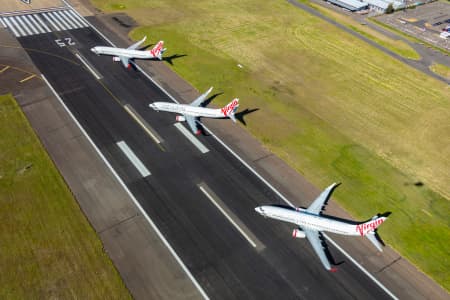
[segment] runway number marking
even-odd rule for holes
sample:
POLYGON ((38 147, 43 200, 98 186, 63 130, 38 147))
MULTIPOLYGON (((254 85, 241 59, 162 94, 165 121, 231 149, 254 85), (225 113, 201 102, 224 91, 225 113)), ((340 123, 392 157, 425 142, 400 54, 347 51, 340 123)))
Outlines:
POLYGON ((57 39, 55 40, 56 44, 60 47, 71 46, 75 45, 76 43, 72 41, 72 38, 66 38, 62 39, 57 39))

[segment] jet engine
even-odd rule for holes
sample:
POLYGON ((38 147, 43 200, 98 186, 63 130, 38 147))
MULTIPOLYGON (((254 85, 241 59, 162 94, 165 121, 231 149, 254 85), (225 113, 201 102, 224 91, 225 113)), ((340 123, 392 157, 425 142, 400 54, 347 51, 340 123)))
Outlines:
POLYGON ((185 121, 187 119, 183 116, 179 115, 176 116, 176 121, 181 122, 185 121))
POLYGON ((306 235, 305 235, 304 231, 303 231, 299 229, 294 229, 292 235, 293 238, 305 238, 306 235))
POLYGON ((113 61, 118 62, 120 61, 120 58, 116 56, 114 56, 113 59, 113 61))

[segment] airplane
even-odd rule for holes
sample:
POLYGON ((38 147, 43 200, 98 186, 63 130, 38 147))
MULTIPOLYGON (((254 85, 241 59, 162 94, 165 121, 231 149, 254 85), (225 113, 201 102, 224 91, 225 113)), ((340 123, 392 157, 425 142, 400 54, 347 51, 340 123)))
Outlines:
POLYGON ((127 48, 118 48, 114 47, 98 46, 91 48, 91 51, 98 55, 113 55, 113 61, 121 61, 124 66, 129 69, 131 66, 130 60, 136 59, 152 59, 157 58, 162 61, 162 56, 166 49, 167 48, 163 48, 164 42, 160 41, 150 50, 135 50, 146 40, 146 36, 141 40, 127 48))
POLYGON ((212 86, 210 89, 189 104, 179 104, 167 102, 154 102, 148 105, 156 111, 164 111, 182 114, 176 116, 176 121, 181 122, 186 121, 194 134, 198 135, 202 131, 198 128, 197 123, 201 124, 199 120, 200 117, 217 118, 222 118, 229 117, 234 122, 236 122, 235 113, 239 105, 239 98, 234 99, 224 107, 219 109, 214 109, 203 107, 202 105, 205 101, 209 93, 213 90, 212 86))
POLYGON ((322 211, 324 210, 331 195, 335 189, 339 184, 333 183, 320 194, 308 208, 295 208, 287 206, 273 205, 267 205, 256 207, 254 210, 262 216, 295 224, 299 227, 294 229, 292 234, 293 238, 307 238, 326 270, 333 272, 337 271, 337 267, 331 267, 330 262, 327 257, 325 240, 322 231, 327 231, 343 235, 360 236, 366 236, 378 250, 382 252, 382 245, 384 246, 376 231, 378 227, 386 220, 390 213, 386 213, 382 215, 377 215, 365 222, 355 222, 322 215, 322 211))

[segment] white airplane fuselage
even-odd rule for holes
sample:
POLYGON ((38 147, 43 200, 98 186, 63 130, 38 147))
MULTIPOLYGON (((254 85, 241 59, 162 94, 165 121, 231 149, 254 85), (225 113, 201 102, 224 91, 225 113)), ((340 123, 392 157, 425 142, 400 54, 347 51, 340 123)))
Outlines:
POLYGON ((194 106, 186 104, 180 104, 165 102, 155 102, 151 104, 150 103, 150 107, 157 111, 163 111, 177 113, 184 115, 189 115, 195 117, 220 118, 223 118, 227 116, 220 109, 216 109, 194 106))
MULTIPOLYGON (((254 209, 263 216, 278 220, 295 224, 300 227, 306 229, 310 229, 318 231, 325 231, 345 235, 357 236, 358 235, 363 236, 374 228, 369 223, 368 225, 362 224, 349 223, 306 212, 304 209, 297 209, 297 210, 273 206, 261 206, 254 209)), ((372 225, 380 225, 375 223, 381 221, 374 221, 372 225)))
POLYGON ((92 47, 92 51, 97 54, 108 55, 120 57, 134 58, 141 59, 147 59, 154 58, 150 51, 136 50, 135 50, 120 48, 101 46, 97 46, 93 48, 92 47))

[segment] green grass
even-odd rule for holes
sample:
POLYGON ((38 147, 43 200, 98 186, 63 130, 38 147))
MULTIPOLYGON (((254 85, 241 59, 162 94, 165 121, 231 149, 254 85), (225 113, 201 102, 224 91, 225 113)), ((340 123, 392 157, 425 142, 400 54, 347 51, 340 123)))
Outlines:
POLYGON ((408 59, 415 60, 420 60, 421 56, 408 44, 401 40, 395 40, 388 37, 368 27, 357 22, 351 18, 341 14, 335 12, 320 5, 311 2, 307 4, 317 10, 324 15, 336 21, 354 31, 364 36, 380 45, 389 50, 399 55, 408 59))
POLYGON ((430 66, 430 70, 439 75, 450 80, 450 67, 449 67, 445 65, 435 63, 430 66))
MULTIPOLYGON (((225 94, 213 100, 218 105, 223 105, 236 96, 241 99, 241 109, 256 108, 261 109, 246 116, 247 129, 268 148, 286 161, 319 187, 324 187, 335 181, 344 182, 335 195, 338 201, 357 219, 367 219, 377 212, 392 211, 392 217, 380 228, 380 233, 389 244, 448 289, 450 285, 450 262, 442 257, 448 257, 450 194, 448 187, 450 164, 449 132, 450 128, 450 91, 448 86, 409 67, 334 27, 284 2, 267 0, 262 6, 259 1, 199 1, 187 3, 183 1, 131 1, 126 1, 126 12, 144 26, 133 31, 130 36, 136 40, 147 34, 153 40, 164 39, 169 50, 166 55, 183 54, 188 55, 174 60, 172 68, 201 91, 212 85, 225 94), (424 186, 414 186, 417 181, 423 182, 424 186)), ((114 1, 94 1, 108 11, 114 1)))
POLYGON ((0 127, 2 131, 0 138, 0 217, 0 271, 0 299, 65 299, 69 298, 90 299, 102 299, 110 297, 117 299, 130 299, 129 294, 114 266, 102 248, 102 244, 81 211, 71 193, 37 138, 12 96, 0 96, 0 127))

